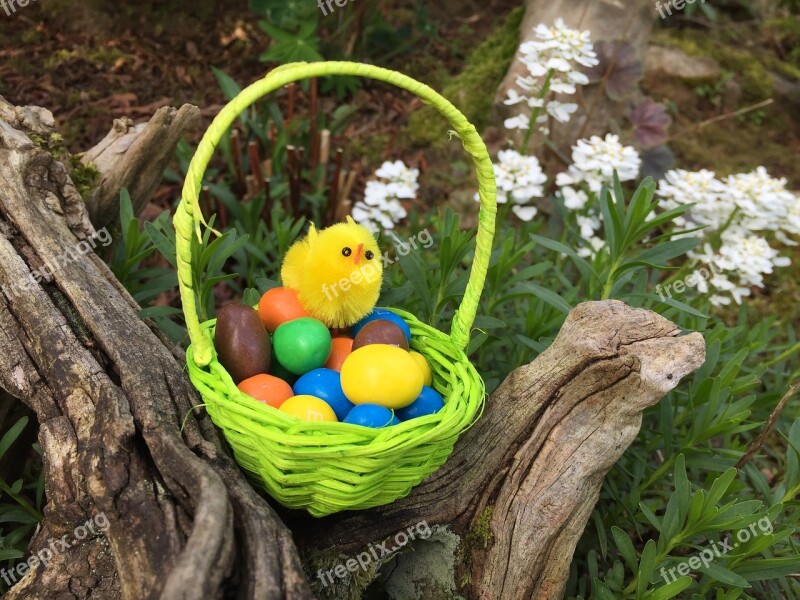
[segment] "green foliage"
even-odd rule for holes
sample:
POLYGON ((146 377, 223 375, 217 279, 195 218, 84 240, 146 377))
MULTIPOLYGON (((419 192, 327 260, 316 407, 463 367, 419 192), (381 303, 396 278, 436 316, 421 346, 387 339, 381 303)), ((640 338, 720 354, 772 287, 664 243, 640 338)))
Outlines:
POLYGON ((261 55, 260 59, 265 62, 289 63, 294 62, 313 62, 323 60, 319 52, 319 39, 315 35, 317 26, 316 18, 308 20, 300 25, 296 32, 288 32, 272 25, 266 19, 259 22, 260 27, 273 39, 273 45, 261 55))
MULTIPOLYGON (((787 575, 800 569, 796 544, 789 536, 800 525, 795 498, 800 490, 800 412, 796 407, 779 419, 780 438, 768 445, 765 457, 755 456, 739 473, 733 468, 790 384, 799 374, 797 337, 790 324, 782 324, 777 317, 757 319, 743 306, 733 327, 714 314, 706 299, 693 291, 662 298, 655 291, 660 272, 686 262, 681 257, 697 243, 695 239, 672 239, 671 223, 685 208, 658 213, 653 202, 654 183, 646 179, 628 200, 618 181, 593 199, 603 216, 605 246, 588 258, 574 251, 583 241, 563 206, 553 203, 557 218, 511 225, 502 206, 498 219, 498 231, 475 331, 468 350, 491 391, 512 368, 530 361, 550 344, 570 308, 581 301, 610 297, 660 312, 685 329, 703 332, 708 347, 706 362, 657 405, 646 411, 638 438, 607 477, 593 519, 577 549, 568 591, 572 598, 727 598, 796 597, 800 589, 787 575), (737 546, 684 575, 676 570, 684 563, 695 565, 704 549, 722 549, 732 535, 737 546), (737 542, 738 531, 764 524, 745 543, 737 542)), ((431 231, 434 242, 429 248, 410 252, 388 267, 381 303, 403 307, 435 326, 447 329, 465 288, 474 247, 473 232, 461 232, 457 215, 448 210, 441 216, 412 215, 410 232, 431 231)), ((688 273, 682 265, 673 277, 688 273)))
MULTIPOLYGON (((797 409, 790 411, 780 420, 780 439, 767 446, 766 456, 753 458, 739 473, 733 468, 758 430, 762 429, 783 392, 797 373, 797 343, 773 318, 750 324, 744 308, 735 327, 718 322, 704 333, 708 347, 706 363, 658 404, 646 411, 638 438, 608 475, 592 521, 575 555, 587 557, 573 563, 572 592, 582 598, 601 598, 606 588, 616 590, 619 598, 633 597, 634 582, 647 580, 650 593, 667 593, 664 573, 707 549, 718 548, 709 566, 693 570, 682 598, 704 598, 726 593, 740 598, 795 597, 800 590, 793 580, 779 578, 800 568, 795 544, 789 537, 799 524, 794 498, 800 489, 797 469, 800 431, 797 409), (650 577, 627 560, 631 535, 640 545, 650 538, 657 550, 653 563, 658 573, 650 577), (761 523, 756 535, 742 543, 736 532, 753 523, 761 523), (720 540, 730 537, 738 546, 724 553, 720 540), (592 582, 578 577, 584 567, 590 570, 592 582), (616 549, 606 542, 611 531, 616 549), (627 564, 629 574, 624 576, 621 560, 627 564)), ((699 324, 689 314, 682 325, 696 329, 699 324)))
POLYGON ((126 188, 120 192, 120 235, 115 236, 112 244, 109 265, 116 278, 121 282, 141 306, 147 306, 139 313, 142 318, 153 318, 161 329, 175 342, 185 339, 186 329, 172 321, 169 317, 180 313, 180 309, 166 305, 148 306, 164 296, 173 293, 178 284, 176 271, 175 248, 175 234, 170 213, 165 210, 155 221, 142 224, 134 215, 130 197, 126 188), (156 262, 156 250, 164 257, 168 265, 156 262))
MULTIPOLYGON (((23 472, 23 476, 12 483, 8 483, 0 477, 0 533, 0 562, 5 563, 7 568, 13 566, 15 560, 24 557, 29 539, 42 517, 41 509, 44 493, 44 486, 40 471, 41 463, 37 461, 37 469, 28 468, 23 472)), ((0 439, 0 460, 4 457, 28 424, 28 417, 21 417, 0 439)), ((5 583, 0 579, 0 591, 5 590, 5 583)), ((42 453, 36 443, 33 448, 37 453, 42 453)))
MULTIPOLYGON (((361 0, 340 6, 334 3, 329 9, 324 2, 325 12, 312 0, 250 0, 250 8, 254 13, 267 17, 259 21, 259 26, 271 39, 270 47, 260 56, 260 61, 283 64, 296 61, 355 60, 367 58, 374 64, 385 64, 395 56, 409 52, 432 39, 443 42, 429 18, 425 2, 417 0, 410 11, 413 23, 401 25, 387 21, 381 12, 379 4, 373 0, 361 0)), ((361 87, 361 80, 354 77, 337 77, 323 79, 323 91, 334 91, 339 99, 351 95, 361 87)))
MULTIPOLYGON (((476 332, 468 349, 484 378, 490 391, 514 368, 529 361, 549 345, 571 307, 581 301, 617 298, 636 306, 652 307, 660 303, 664 309, 684 312, 704 319, 703 313, 674 298, 662 299, 652 291, 658 271, 671 268, 668 262, 680 257, 697 244, 695 239, 672 240, 667 226, 687 209, 682 207, 653 217, 655 184, 647 178, 639 187, 628 204, 618 180, 613 191, 605 189, 595 201, 605 216, 606 245, 591 258, 583 258, 575 249, 579 244, 579 232, 572 222, 566 222, 567 212, 562 205, 555 208, 565 219, 565 226, 558 232, 556 219, 550 220, 550 231, 542 231, 542 222, 537 220, 510 227, 506 206, 501 207, 498 217, 499 229, 487 276, 481 309, 475 323, 476 332)), ((410 217, 410 232, 431 231, 435 251, 421 250, 398 256, 397 267, 388 267, 381 304, 403 307, 435 327, 447 328, 465 290, 474 245, 474 231, 461 231, 458 216, 448 209, 443 216, 410 217)))

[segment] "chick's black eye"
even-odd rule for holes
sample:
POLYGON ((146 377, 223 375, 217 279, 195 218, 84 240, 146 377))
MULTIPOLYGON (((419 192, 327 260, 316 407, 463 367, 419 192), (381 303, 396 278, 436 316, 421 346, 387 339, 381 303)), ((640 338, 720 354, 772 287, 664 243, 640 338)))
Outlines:
POLYGON ((349 257, 352 253, 352 252, 351 248, 347 247, 344 247, 342 250, 342 255, 346 257, 349 257))
POLYGON ((368 250, 365 254, 365 258, 368 260, 372 260, 374 258, 374 254, 373 252, 368 250))

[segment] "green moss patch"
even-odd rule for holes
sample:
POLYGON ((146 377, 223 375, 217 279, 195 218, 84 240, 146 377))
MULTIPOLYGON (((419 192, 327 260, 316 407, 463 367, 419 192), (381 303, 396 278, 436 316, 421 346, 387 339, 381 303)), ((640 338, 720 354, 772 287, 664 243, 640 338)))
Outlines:
MULTIPOLYGON (((523 13, 522 7, 510 12, 502 26, 493 31, 491 35, 473 51, 467 60, 462 71, 445 84, 442 94, 454 103, 479 130, 485 125, 493 105, 494 94, 506 73, 519 45, 520 29, 523 13)), ((425 107, 411 116, 407 130, 407 135, 412 143, 422 145, 426 144, 443 145, 447 140, 447 127, 438 113, 430 107, 425 107)))

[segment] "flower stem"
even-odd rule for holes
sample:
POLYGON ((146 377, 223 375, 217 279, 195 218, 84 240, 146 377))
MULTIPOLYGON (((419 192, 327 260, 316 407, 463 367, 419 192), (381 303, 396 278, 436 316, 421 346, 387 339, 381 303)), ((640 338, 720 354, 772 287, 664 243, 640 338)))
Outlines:
MULTIPOLYGON (((528 154, 528 147, 537 120, 541 112, 542 106, 536 106, 533 111, 529 123, 529 127, 524 138, 521 148, 521 154, 526 155, 528 154)), ((550 69, 547 74, 542 88, 538 98, 540 100, 544 100, 549 91, 554 70, 550 69)))

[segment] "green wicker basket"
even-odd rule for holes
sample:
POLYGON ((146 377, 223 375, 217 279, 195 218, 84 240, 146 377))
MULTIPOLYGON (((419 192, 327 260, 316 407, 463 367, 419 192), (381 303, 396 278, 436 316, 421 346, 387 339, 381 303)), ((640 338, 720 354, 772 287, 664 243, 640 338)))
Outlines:
POLYGON ((389 503, 403 496, 446 461, 459 435, 480 416, 485 398, 484 384, 464 353, 489 264, 496 212, 496 190, 492 163, 482 139, 460 111, 428 86, 397 72, 365 64, 348 62, 288 63, 246 88, 220 111, 205 134, 191 162, 175 218, 178 275, 184 313, 191 343, 186 355, 190 379, 203 397, 208 414, 224 435, 241 467, 276 500, 288 507, 305 509, 316 517, 344 510, 363 509, 389 503), (455 315, 449 336, 419 321, 411 314, 396 310, 409 324, 412 334, 412 348, 425 356, 431 366, 434 377, 433 385, 443 396, 446 404, 440 412, 386 428, 375 429, 335 422, 304 422, 255 400, 241 392, 218 361, 213 343, 215 319, 201 324, 196 311, 190 236, 201 233, 201 225, 207 225, 199 208, 199 196, 205 171, 215 148, 236 118, 250 105, 267 94, 299 80, 330 75, 361 76, 386 82, 413 93, 446 116, 476 165, 481 205, 474 261, 461 306, 455 315))

